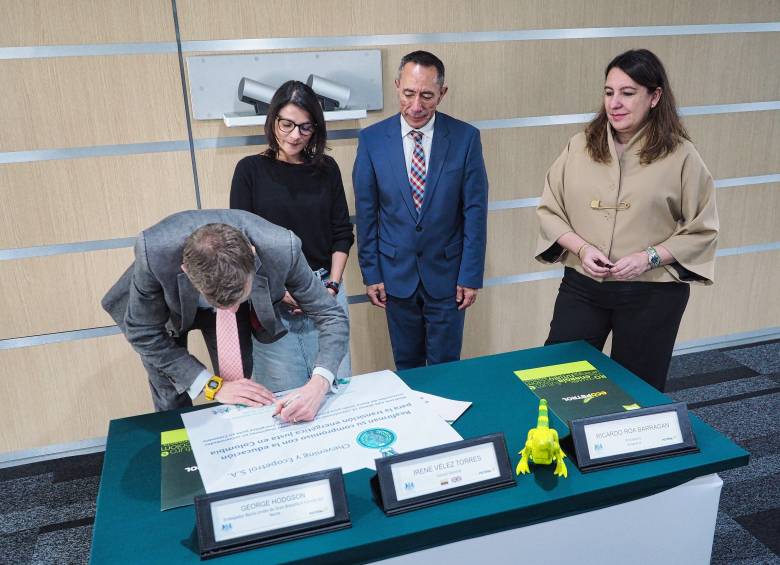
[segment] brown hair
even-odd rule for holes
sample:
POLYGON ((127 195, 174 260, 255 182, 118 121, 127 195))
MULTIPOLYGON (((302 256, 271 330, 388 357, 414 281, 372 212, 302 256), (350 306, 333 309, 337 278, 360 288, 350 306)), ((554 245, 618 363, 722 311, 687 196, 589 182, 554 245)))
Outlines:
MULTIPOLYGON (((663 64, 651 51, 644 49, 627 51, 614 58, 605 68, 605 78, 612 69, 616 67, 623 71, 633 80, 651 92, 661 88, 661 96, 656 106, 651 108, 644 125, 643 138, 644 142, 640 154, 640 163, 649 164, 671 153, 684 139, 690 140, 688 133, 682 124, 677 113, 676 103, 663 64)), ((608 119, 603 102, 597 115, 588 125, 585 130, 587 148, 592 160, 602 163, 609 163, 611 159, 607 137, 608 119)))
POLYGON ((212 223, 200 227, 187 238, 183 252, 183 263, 188 277, 197 290, 213 305, 220 308, 226 308, 234 305, 243 298, 248 277, 254 270, 254 255, 250 242, 240 230, 226 224, 212 223))

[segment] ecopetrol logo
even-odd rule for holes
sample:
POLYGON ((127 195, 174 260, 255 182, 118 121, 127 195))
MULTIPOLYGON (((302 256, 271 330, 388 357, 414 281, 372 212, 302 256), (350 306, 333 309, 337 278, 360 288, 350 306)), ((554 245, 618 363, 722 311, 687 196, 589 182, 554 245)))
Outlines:
POLYGON ((589 402, 595 398, 608 395, 607 391, 599 391, 575 396, 565 397, 561 398, 564 402, 568 402, 581 400, 584 404, 589 402))

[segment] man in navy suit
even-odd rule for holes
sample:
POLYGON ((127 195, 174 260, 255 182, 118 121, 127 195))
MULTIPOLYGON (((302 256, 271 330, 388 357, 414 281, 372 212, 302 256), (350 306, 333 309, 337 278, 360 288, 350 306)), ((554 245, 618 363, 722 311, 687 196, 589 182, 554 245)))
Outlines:
POLYGON ((447 92, 443 62, 430 52, 416 51, 403 57, 395 83, 401 112, 361 131, 353 175, 356 200, 359 259, 367 295, 373 305, 385 309, 396 368, 403 369, 459 360, 462 343, 465 310, 474 303, 483 280, 486 234, 488 184, 478 129, 435 110, 447 92))

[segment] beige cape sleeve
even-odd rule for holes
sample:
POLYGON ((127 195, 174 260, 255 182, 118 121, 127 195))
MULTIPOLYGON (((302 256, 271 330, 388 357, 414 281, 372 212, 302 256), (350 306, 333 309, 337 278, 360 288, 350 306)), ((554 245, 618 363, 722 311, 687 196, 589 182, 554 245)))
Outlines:
POLYGON ((712 285, 714 280, 714 264, 719 225, 716 203, 714 182, 711 175, 695 148, 691 144, 689 153, 684 160, 681 175, 682 186, 681 199, 681 216, 676 230, 668 239, 658 243, 668 249, 683 270, 676 269, 674 264, 666 266, 667 271, 680 281, 712 285))
POLYGON ((568 158, 570 144, 568 144, 551 166, 546 175, 544 189, 536 213, 540 225, 540 229, 535 254, 535 259, 543 263, 554 263, 563 259, 568 250, 558 244, 557 240, 566 233, 573 231, 566 213, 563 200, 563 184, 565 169, 568 158))

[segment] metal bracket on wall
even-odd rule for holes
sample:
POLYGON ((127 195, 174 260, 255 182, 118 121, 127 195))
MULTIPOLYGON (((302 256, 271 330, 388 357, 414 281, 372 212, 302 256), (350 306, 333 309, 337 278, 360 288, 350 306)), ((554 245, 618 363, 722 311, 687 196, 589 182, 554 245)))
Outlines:
POLYGON ((251 105, 240 101, 237 94, 238 84, 244 76, 276 88, 288 80, 295 79, 305 83, 309 75, 313 74, 350 87, 349 107, 328 113, 326 119, 357 119, 364 116, 367 110, 382 110, 383 102, 381 50, 363 50, 358 51, 334 51, 198 56, 187 57, 193 115, 198 120, 225 119, 226 125, 260 125, 259 118, 265 118, 254 113, 251 105))

